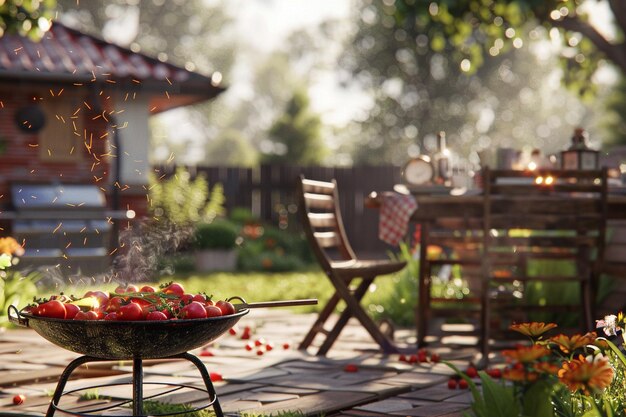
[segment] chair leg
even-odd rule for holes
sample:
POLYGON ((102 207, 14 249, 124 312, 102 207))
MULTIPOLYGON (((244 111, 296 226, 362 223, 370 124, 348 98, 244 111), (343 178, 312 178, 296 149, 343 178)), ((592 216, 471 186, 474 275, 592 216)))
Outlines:
MULTIPOLYGON (((352 315, 350 310, 347 306, 332 329, 328 334, 317 353, 318 356, 326 355, 334 343, 352 315)), ((359 303, 373 281, 373 278, 364 278, 359 285, 354 291, 353 296, 359 303)))
POLYGON ((331 280, 336 289, 346 304, 346 308, 350 310, 350 314, 357 319, 372 337, 381 347, 385 353, 397 353, 398 349, 393 344, 380 330, 373 321, 367 314, 360 304, 355 298, 343 280, 334 276, 330 276, 331 280))
POLYGON ((416 320, 417 328, 417 347, 420 348, 424 345, 424 341, 428 330, 428 316, 430 296, 430 277, 428 276, 430 271, 427 260, 427 241, 428 227, 425 223, 421 225, 420 242, 420 257, 418 283, 418 305, 416 310, 417 314, 416 320))
POLYGON ((482 366, 487 367, 489 360, 489 349, 490 327, 490 311, 489 288, 489 281, 487 276, 483 277, 481 300, 481 312, 480 335, 479 345, 482 356, 481 362, 482 366))
POLYGON ((297 349, 303 350, 307 349, 311 344, 318 333, 323 332, 324 325, 337 305, 340 299, 340 294, 336 291, 331 297, 323 309, 319 314, 317 319, 310 329, 305 337, 297 349))

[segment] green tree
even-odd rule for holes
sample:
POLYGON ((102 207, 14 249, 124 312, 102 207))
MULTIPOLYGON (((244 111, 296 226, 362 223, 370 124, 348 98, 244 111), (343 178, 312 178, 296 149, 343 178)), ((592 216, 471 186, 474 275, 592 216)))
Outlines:
POLYGON ((16 33, 23 36, 28 36, 35 40, 39 40, 49 28, 50 24, 56 4, 56 0, 7 0, 0 2, 0 35, 16 33))
POLYGON ((264 162, 279 164, 299 164, 306 165, 319 164, 324 158, 326 151, 321 135, 321 122, 319 116, 313 113, 310 108, 308 95, 303 89, 299 89, 294 92, 293 96, 287 104, 284 114, 277 119, 270 129, 269 136, 272 146, 262 155, 264 162))
POLYGON ((232 129, 224 129, 218 136, 218 137, 209 143, 206 148, 206 156, 203 163, 207 165, 224 166, 235 166, 250 167, 256 165, 258 161, 258 153, 252 146, 249 140, 239 131, 232 129))
POLYGON ((613 89, 606 101, 605 105, 606 111, 602 119, 605 135, 604 145, 608 146, 619 145, 626 145, 626 120, 623 119, 626 117, 626 78, 622 77, 617 85, 613 89))
POLYGON ((353 154, 356 163, 376 164, 383 163, 403 164, 412 153, 428 153, 433 151, 435 132, 445 129, 451 149, 462 157, 472 156, 473 162, 477 162, 475 151, 488 147, 501 146, 519 147, 525 145, 553 152, 563 148, 576 125, 589 123, 589 112, 576 98, 549 79, 554 61, 541 61, 527 48, 513 48, 494 57, 472 71, 455 60, 455 47, 451 38, 443 37, 434 42, 427 36, 432 21, 427 19, 417 20, 414 25, 399 26, 396 22, 396 8, 381 0, 362 0, 356 10, 355 20, 357 27, 353 38, 348 42, 341 63, 349 71, 350 77, 370 91, 374 99, 369 111, 352 129, 356 138, 353 154))
POLYGON ((594 84, 589 80, 598 68, 602 59, 607 59, 626 74, 626 49, 624 41, 626 26, 626 2, 618 0, 492 0, 488 1, 468 0, 447 1, 407 0, 396 0, 391 6, 395 20, 394 25, 404 28, 412 27, 428 20, 428 29, 425 33, 434 49, 440 48, 446 41, 454 47, 454 60, 459 63, 465 61, 471 70, 480 67, 487 57, 496 56, 512 47, 519 47, 523 42, 522 35, 530 27, 540 25, 548 29, 551 39, 560 39, 563 44, 561 59, 564 71, 564 81, 582 94, 593 93, 594 84), (612 25, 617 32, 614 40, 592 25, 586 6, 591 3, 596 7, 606 5, 612 14, 612 25))

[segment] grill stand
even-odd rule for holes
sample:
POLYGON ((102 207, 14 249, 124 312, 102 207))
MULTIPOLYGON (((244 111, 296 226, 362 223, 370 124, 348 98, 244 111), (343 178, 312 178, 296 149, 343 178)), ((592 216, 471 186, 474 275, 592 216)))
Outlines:
MULTIPOLYGON (((123 404, 116 404, 110 407, 104 407, 97 410, 90 410, 86 413, 79 413, 68 410, 59 407, 59 402, 62 396, 75 391, 64 392, 67 381, 76 368, 84 364, 91 362, 106 362, 112 360, 87 356, 81 356, 71 362, 65 369, 62 374, 58 383, 46 414, 46 417, 52 417, 58 409, 61 412, 83 417, 97 416, 88 412, 102 411, 108 408, 116 407, 123 404)), ((193 363, 199 371, 206 386, 206 391, 198 389, 209 394, 210 401, 207 405, 191 410, 182 411, 178 413, 167 412, 167 415, 188 413, 206 408, 212 405, 215 413, 217 417, 224 417, 215 389, 211 381, 210 376, 203 362, 195 356, 186 352, 180 354, 162 358, 163 359, 184 359, 193 363)), ((143 364, 141 358, 133 358, 133 417, 145 417, 143 413, 143 364)), ((158 384, 179 387, 175 389, 188 388, 197 389, 197 387, 175 384, 158 384)), ((91 388, 97 388, 102 386, 84 387, 79 390, 85 390, 91 388)))

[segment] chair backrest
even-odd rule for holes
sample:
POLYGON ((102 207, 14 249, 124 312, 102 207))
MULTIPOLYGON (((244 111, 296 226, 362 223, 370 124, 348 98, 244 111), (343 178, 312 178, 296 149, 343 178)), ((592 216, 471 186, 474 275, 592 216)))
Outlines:
POLYGON ((607 170, 583 171, 521 171, 489 170, 487 167, 484 171, 484 243, 492 252, 513 247, 517 253, 526 252, 531 256, 537 258, 574 258, 580 255, 581 248, 594 253, 599 260, 603 255, 606 225, 607 203, 607 170))
POLYGON ((331 267, 331 262, 335 260, 348 260, 357 259, 350 245, 345 233, 341 215, 336 181, 326 182, 311 180, 301 176, 298 185, 298 190, 302 220, 306 235, 319 262, 326 271, 331 267))

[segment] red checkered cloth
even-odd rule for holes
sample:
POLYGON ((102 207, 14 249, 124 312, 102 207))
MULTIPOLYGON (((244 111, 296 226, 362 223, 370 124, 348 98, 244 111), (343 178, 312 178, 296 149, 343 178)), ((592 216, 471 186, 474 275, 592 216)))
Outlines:
POLYGON ((383 241, 391 245, 397 246, 402 239, 406 234, 410 217, 417 208, 417 204, 413 196, 401 194, 394 192, 384 192, 382 195, 382 203, 379 220, 379 238, 383 241))

